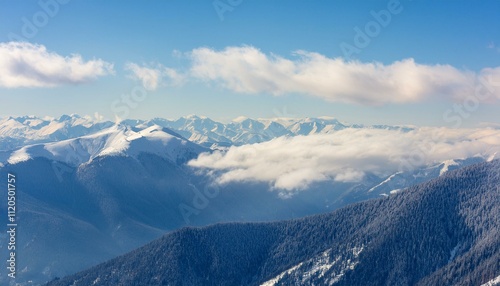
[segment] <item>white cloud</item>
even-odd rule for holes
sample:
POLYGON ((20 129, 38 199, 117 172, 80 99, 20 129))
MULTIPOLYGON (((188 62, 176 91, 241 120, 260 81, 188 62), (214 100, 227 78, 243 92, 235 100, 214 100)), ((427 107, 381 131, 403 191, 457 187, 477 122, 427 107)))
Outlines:
MULTIPOLYGON (((479 79, 484 73, 491 74, 491 69, 485 69, 478 73, 458 69, 449 65, 430 65, 418 64, 412 59, 406 59, 386 65, 381 63, 364 63, 357 61, 346 61, 341 58, 329 58, 321 54, 303 51, 295 51, 293 60, 272 54, 268 55, 251 46, 229 47, 219 51, 208 48, 196 48, 188 54, 191 61, 188 74, 192 78, 210 82, 216 82, 225 88, 236 92, 249 94, 264 93, 279 95, 290 93, 299 93, 321 98, 328 101, 376 105, 390 103, 405 103, 418 102, 437 96, 460 100, 474 94, 479 79)), ((500 89, 494 91, 495 96, 500 98, 500 89)), ((494 80, 500 81, 500 75, 496 74, 494 80)))
POLYGON ((497 46, 494 42, 490 42, 487 46, 488 49, 492 49, 498 52, 500 52, 500 47, 497 46))
POLYGON ((358 182, 367 172, 382 176, 389 175, 398 171, 429 165, 451 159, 468 158, 474 156, 488 157, 500 150, 500 130, 488 129, 473 129, 422 128, 409 132, 374 129, 346 129, 330 134, 289 137, 281 137, 267 142, 230 148, 227 152, 203 153, 198 158, 188 162, 190 166, 208 171, 219 184, 242 181, 251 181, 268 182, 275 188, 286 190, 306 189, 313 182, 332 180, 343 182, 358 182))
POLYGON ((134 63, 126 63, 125 69, 132 72, 132 78, 141 81, 144 87, 148 90, 157 90, 158 84, 161 79, 161 71, 158 69, 142 67, 134 63))
POLYGON ((156 90, 161 83, 164 77, 168 78, 171 85, 178 85, 182 83, 185 77, 173 69, 165 67, 160 64, 157 64, 153 67, 140 66, 134 63, 127 63, 124 68, 132 72, 131 78, 141 81, 144 88, 148 90, 156 90))
POLYGON ((64 57, 53 52, 48 51, 45 46, 33 44, 25 42, 10 42, 6 43, 0 43, 0 86, 9 88, 28 87, 50 87, 67 84, 77 84, 89 82, 99 77, 113 73, 113 65, 100 59, 84 61, 80 55, 76 54, 64 57))
POLYGON ((170 85, 181 85, 185 80, 185 75, 179 73, 174 69, 165 67, 163 70, 163 75, 167 77, 170 81, 170 85))

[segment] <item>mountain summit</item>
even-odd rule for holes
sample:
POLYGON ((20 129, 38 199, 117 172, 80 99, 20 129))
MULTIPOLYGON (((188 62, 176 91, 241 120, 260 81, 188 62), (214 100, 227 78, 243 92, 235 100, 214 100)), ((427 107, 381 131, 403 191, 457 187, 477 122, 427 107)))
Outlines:
POLYGON ((12 153, 8 159, 8 163, 13 164, 40 157, 68 164, 76 167, 83 163, 90 161, 98 157, 107 156, 114 156, 118 155, 136 157, 143 153, 147 153, 154 154, 174 162, 182 161, 183 162, 206 150, 206 149, 187 140, 178 134, 166 128, 157 125, 153 125, 143 129, 136 128, 123 125, 115 125, 92 134, 57 142, 29 145, 18 150, 12 153))

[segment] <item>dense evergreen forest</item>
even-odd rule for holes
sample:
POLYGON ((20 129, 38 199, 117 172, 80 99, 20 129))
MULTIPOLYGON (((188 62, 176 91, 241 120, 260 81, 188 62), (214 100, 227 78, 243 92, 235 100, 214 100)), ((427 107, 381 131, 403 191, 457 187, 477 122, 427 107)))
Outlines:
POLYGON ((500 275, 500 160, 477 164, 447 173, 440 177, 388 197, 355 204, 330 213, 293 220, 270 223, 237 223, 219 224, 201 228, 184 228, 171 233, 132 252, 77 274, 50 282, 48 286, 87 285, 259 285, 268 282, 264 285, 480 285, 500 275))

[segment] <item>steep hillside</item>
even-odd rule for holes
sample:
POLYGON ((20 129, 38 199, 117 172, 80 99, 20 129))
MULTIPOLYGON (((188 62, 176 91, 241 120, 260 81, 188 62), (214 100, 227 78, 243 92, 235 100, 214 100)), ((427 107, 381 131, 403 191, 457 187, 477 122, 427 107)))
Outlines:
POLYGON ((495 279, 500 273, 499 259, 500 255, 500 161, 496 160, 450 172, 441 177, 389 197, 348 206, 332 213, 295 220, 272 223, 240 224, 221 224, 203 228, 185 228, 167 235, 133 252, 74 275, 49 283, 50 286, 69 285, 479 285, 495 279))

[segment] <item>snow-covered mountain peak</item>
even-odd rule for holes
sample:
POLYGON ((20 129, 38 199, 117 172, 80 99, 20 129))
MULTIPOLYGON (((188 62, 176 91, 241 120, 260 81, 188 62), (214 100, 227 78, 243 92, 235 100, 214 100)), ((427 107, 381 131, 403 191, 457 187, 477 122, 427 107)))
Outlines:
POLYGON ((240 123, 250 118, 247 117, 245 116, 240 116, 235 118, 231 121, 235 123, 240 123))
MULTIPOLYGON (((150 120, 132 119, 123 120, 119 123, 137 129, 143 129, 156 125, 173 130, 193 142, 211 148, 228 147, 232 145, 241 145, 268 141, 281 136, 289 136, 333 133, 348 128, 366 128, 400 130, 404 132, 412 131, 411 127, 377 125, 373 126, 353 125, 341 122, 333 117, 289 118, 284 117, 272 118, 262 118, 254 119, 242 116, 234 119, 227 123, 218 122, 204 116, 190 115, 175 119, 155 118, 150 120)), ((73 114, 69 115, 63 115, 57 118, 29 116, 0 118, 0 150, 13 150, 22 146, 57 141, 79 137, 97 132, 116 124, 115 122, 105 121, 97 114, 93 116, 83 116, 73 114)))
POLYGON ((143 153, 147 153, 154 154, 166 159, 175 162, 182 161, 193 155, 207 150, 199 146, 186 140, 176 133, 158 125, 151 126, 144 129, 134 130, 135 129, 125 125, 117 124, 93 134, 65 140, 57 142, 38 144, 26 146, 16 151, 12 152, 7 162, 11 164, 16 164, 33 158, 42 157, 75 166, 88 162, 98 157, 109 156, 127 156, 136 157, 143 153))
POLYGON ((183 117, 181 117, 181 118, 189 120, 200 120, 209 119, 208 117, 200 115, 191 114, 183 117))

